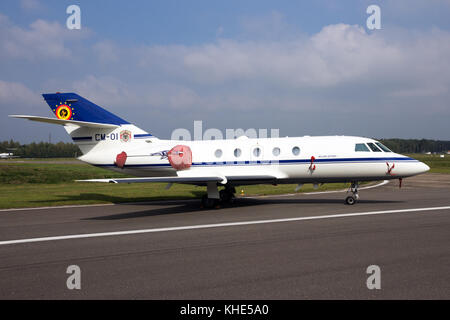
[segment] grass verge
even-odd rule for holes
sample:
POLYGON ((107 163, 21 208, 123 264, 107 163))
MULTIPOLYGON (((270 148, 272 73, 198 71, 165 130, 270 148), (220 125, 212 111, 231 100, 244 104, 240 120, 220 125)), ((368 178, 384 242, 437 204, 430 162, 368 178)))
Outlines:
MULTIPOLYGON (((188 185, 174 184, 169 191, 165 190, 166 184, 161 183, 141 184, 115 184, 93 183, 69 183, 39 184, 25 183, 27 184, 7 185, 0 185, 0 208, 4 209, 9 208, 20 208, 50 206, 75 205, 113 203, 137 202, 159 200, 190 199, 198 198, 206 193, 205 188, 188 185)), ((245 195, 261 195, 293 193, 296 185, 281 185, 275 186, 263 185, 237 187, 238 195, 243 190, 245 195)), ((330 184, 319 187, 317 191, 342 189, 347 186, 344 184, 330 184)), ((302 189, 303 192, 315 190, 310 186, 305 185, 302 189)))
POLYGON ((432 155, 422 154, 411 154, 407 155, 409 156, 420 161, 425 163, 426 164, 430 167, 430 173, 441 173, 450 174, 450 155, 444 155, 444 157, 441 157, 441 155, 437 155, 431 154, 432 155))
MULTIPOLYGON (((189 199, 198 198, 205 194, 205 188, 187 185, 176 184, 169 190, 165 189, 166 183, 142 184, 118 184, 76 183, 75 180, 117 177, 126 177, 124 175, 81 163, 67 163, 55 161, 51 163, 43 162, 42 159, 22 161, 0 161, 0 209, 51 206, 135 202, 158 200, 183 199, 189 199)), ((267 185, 255 185, 236 188, 239 195, 243 189, 244 195, 272 195, 290 193, 294 193, 295 185, 290 184, 277 186, 267 185)), ((442 158, 438 155, 432 155, 412 154, 411 157, 424 162, 431 167, 430 172, 439 173, 450 173, 450 155, 442 158)), ((347 188, 348 184, 339 183, 322 185, 315 191, 311 185, 304 185, 300 192, 338 190, 347 188)), ((63 159, 69 161, 74 159, 63 159)))
MULTIPOLYGON (((110 203, 136 202, 157 200, 188 199, 200 198, 205 192, 205 188, 188 185, 174 184, 170 190, 165 189, 166 183, 135 184, 76 183, 75 180, 117 177, 127 177, 124 175, 81 163, 44 163, 39 160, 26 162, 16 161, 0 162, 0 209, 69 205, 76 205, 110 203)), ((239 196, 243 190, 244 195, 263 195, 293 193, 296 184, 274 186, 270 185, 255 185, 236 188, 239 196)), ((326 184, 318 187, 317 191, 344 189, 349 185, 341 183, 337 184, 326 184)), ((306 192, 315 190, 311 185, 306 185, 299 191, 306 192)))

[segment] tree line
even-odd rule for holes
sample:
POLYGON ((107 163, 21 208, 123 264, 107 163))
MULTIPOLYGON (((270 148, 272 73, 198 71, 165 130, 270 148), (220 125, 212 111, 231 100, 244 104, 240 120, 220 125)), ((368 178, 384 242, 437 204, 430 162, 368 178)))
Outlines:
MULTIPOLYGON (((0 153, 8 153, 10 152, 17 156, 25 158, 71 158, 81 156, 81 152, 77 145, 70 143, 59 142, 55 143, 44 142, 25 144, 23 144, 12 140, 0 142, 0 153)), ((383 144, 396 153, 424 153, 428 152, 435 153, 447 153, 450 149, 450 141, 431 140, 423 139, 379 139, 383 144)))
POLYGON ((81 152, 77 145, 70 143, 59 142, 57 143, 41 142, 37 143, 35 142, 28 144, 22 144, 12 140, 0 142, 0 153, 12 153, 16 156, 24 158, 72 158, 76 157, 81 156, 81 152))
POLYGON ((397 153, 425 153, 429 152, 434 153, 447 153, 450 149, 450 141, 435 140, 421 139, 397 139, 379 139, 379 141, 388 147, 388 148, 397 153))

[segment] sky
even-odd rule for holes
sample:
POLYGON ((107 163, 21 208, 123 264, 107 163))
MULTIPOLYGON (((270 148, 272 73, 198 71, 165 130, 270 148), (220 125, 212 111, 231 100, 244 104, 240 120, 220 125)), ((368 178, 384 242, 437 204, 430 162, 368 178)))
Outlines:
POLYGON ((402 138, 450 140, 450 0, 342 1, 255 0, 127 1, 1 0, 0 5, 0 141, 12 139, 25 143, 52 140, 70 142, 69 138, 62 127, 9 118, 10 114, 51 116, 51 112, 42 97, 42 93, 75 92, 160 138, 169 139, 176 128, 185 128, 193 133, 194 120, 202 120, 204 129, 217 128, 225 134, 225 129, 279 129, 280 136, 329 135, 353 135, 377 138, 402 138), (81 30, 68 30, 66 8, 74 3, 81 8, 81 30), (368 5, 377 4, 381 10, 381 30, 369 30, 366 25, 368 5))

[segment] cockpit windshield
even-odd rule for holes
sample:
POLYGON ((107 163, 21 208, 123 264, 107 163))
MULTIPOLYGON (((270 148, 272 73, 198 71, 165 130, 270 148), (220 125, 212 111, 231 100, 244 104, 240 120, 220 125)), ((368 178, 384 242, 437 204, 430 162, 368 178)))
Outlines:
POLYGON ((392 152, 391 150, 379 142, 376 142, 376 145, 380 148, 385 152, 392 152))
POLYGON ((380 150, 374 143, 367 143, 367 144, 372 151, 375 152, 381 152, 381 148, 380 150))
POLYGON ((368 142, 366 143, 356 143, 355 146, 355 152, 371 152, 369 151, 376 152, 380 152, 385 151, 383 152, 388 152, 392 153, 392 151, 388 148, 379 142, 371 143, 373 142, 368 142))
POLYGON ((370 152, 370 151, 366 144, 362 143, 358 143, 356 144, 355 145, 355 152, 370 152))

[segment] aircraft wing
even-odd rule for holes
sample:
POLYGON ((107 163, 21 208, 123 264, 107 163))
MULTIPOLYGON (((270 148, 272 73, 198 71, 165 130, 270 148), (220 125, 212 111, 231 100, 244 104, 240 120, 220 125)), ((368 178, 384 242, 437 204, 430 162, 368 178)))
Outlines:
POLYGON ((111 183, 141 183, 162 182, 171 183, 200 184, 204 184, 208 182, 219 182, 223 184, 228 181, 263 180, 272 180, 277 179, 277 177, 268 175, 262 176, 231 176, 227 177, 213 176, 186 177, 175 176, 167 177, 148 177, 126 178, 95 179, 83 180, 77 180, 77 182, 88 182, 111 183))
POLYGON ((62 125, 75 125, 81 127, 99 128, 108 129, 113 129, 119 127, 119 125, 107 124, 92 122, 79 121, 71 120, 65 120, 53 118, 35 116, 23 115, 9 115, 9 117, 16 118, 27 119, 33 121, 48 123, 62 125))

